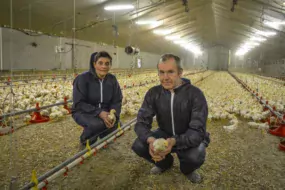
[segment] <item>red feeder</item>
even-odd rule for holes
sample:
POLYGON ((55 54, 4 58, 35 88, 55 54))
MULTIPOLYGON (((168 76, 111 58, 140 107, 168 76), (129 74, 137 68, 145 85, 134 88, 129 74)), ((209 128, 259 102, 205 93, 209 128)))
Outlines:
POLYGON ((285 151, 285 141, 281 142, 280 141, 279 148, 281 151, 285 151))
POLYGON ((84 157, 82 155, 81 157, 82 161, 79 163, 82 165, 84 161, 84 157))
POLYGON ((32 123, 37 123, 48 122, 50 120, 49 117, 45 116, 41 116, 40 111, 39 103, 36 103, 36 107, 37 111, 34 112, 31 120, 29 121, 32 123))
POLYGON ((96 147, 95 150, 93 154, 95 157, 96 155, 98 150, 97 149, 96 147))
POLYGON ((106 140, 105 142, 106 144, 104 146, 105 150, 107 148, 107 144, 108 144, 106 140))
POLYGON ((65 171, 66 170, 64 174, 64 176, 67 176, 68 175, 68 171, 69 171, 68 167, 65 167, 65 171))
POLYGON ((70 114, 71 114, 71 110, 72 109, 68 108, 67 103, 67 97, 64 97, 64 109, 66 109, 69 113, 70 114))
MULTIPOLYGON (((274 129, 269 130, 269 133, 273 135, 281 137, 285 137, 285 123, 281 123, 277 124, 278 127, 274 129)), ((285 118, 285 115, 282 117, 285 118)), ((280 122, 282 122, 281 120, 280 122)))
POLYGON ((124 89, 126 89, 126 85, 124 85, 124 89))
POLYGON ((47 179, 44 180, 45 186, 41 189, 43 190, 47 190, 47 187, 48 183, 47 179))

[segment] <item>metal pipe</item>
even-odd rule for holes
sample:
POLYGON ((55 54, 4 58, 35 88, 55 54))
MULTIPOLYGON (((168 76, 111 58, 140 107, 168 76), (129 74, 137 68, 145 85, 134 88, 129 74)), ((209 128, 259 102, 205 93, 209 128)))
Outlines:
MULTIPOLYGON (((30 112, 34 112, 39 110, 35 108, 31 109, 15 112, 9 113, 1 115, 0 114, 0 118, 8 117, 22 114, 30 112)), ((39 107, 39 109, 45 109, 56 106, 63 105, 65 104, 65 102, 62 102, 58 103, 45 106, 39 107)), ((72 100, 68 100, 67 103, 72 102, 72 100)))
MULTIPOLYGON (((68 164, 68 167, 69 169, 73 167, 82 161, 81 156, 82 156, 89 151, 86 149, 78 153, 71 158, 68 159, 62 163, 52 169, 43 175, 38 178, 39 183, 38 188, 41 188, 45 186, 45 183, 41 181, 44 181, 46 178, 49 182, 52 180, 53 180, 60 175, 66 172, 65 168, 68 164)), ((122 126, 121 125, 121 129, 117 129, 102 139, 101 139, 90 146, 93 152, 93 153, 98 149, 106 145, 106 140, 107 142, 109 141, 110 143, 110 138, 115 137, 116 134, 122 130, 126 131, 128 126, 129 126, 136 121, 136 118, 134 118, 122 126)), ((31 182, 30 183, 21 188, 21 190, 26 190, 32 188, 35 184, 31 182)))
POLYGON ((283 122, 281 123, 285 123, 284 118, 283 120, 283 115, 280 113, 274 110, 270 105, 266 104, 266 101, 262 100, 257 95, 252 92, 245 86, 244 82, 237 77, 229 71, 228 71, 231 76, 236 80, 246 89, 256 98, 257 98, 257 99, 261 104, 267 108, 283 122))
MULTIPOLYGON (((30 112, 39 111, 35 108, 31 109, 15 112, 5 114, 1 115, 0 114, 0 118, 8 117, 22 114, 30 112)), ((65 102, 62 102, 58 103, 45 106, 39 107, 39 109, 45 109, 56 106, 63 105, 65 104, 65 102)), ((188 73, 183 76, 187 76, 196 74, 201 73, 206 71, 197 71, 199 72, 189 73, 188 73)), ((73 100, 68 100, 67 103, 69 103, 73 102, 73 100)), ((134 86, 128 86, 125 88, 134 88, 132 87, 134 86)), ((140 86, 139 84, 135 86, 134 87, 136 87, 140 86)), ((147 84, 145 83, 143 84, 141 85, 143 85, 147 84)), ((210 76, 209 74, 207 77, 210 76)), ((196 83, 199 82, 198 80, 196 83)), ((124 90, 123 88, 122 90, 124 90)))
MULTIPOLYGON (((60 80, 52 80, 54 81, 49 81, 34 83, 20 84, 16 84, 14 85, 8 84, 5 86, 0 86, 0 88, 5 88, 9 86, 16 86, 14 87, 19 86, 34 85, 40 84, 49 83, 60 81, 62 81, 60 80)), ((61 80, 63 81, 71 81, 75 79, 65 79, 65 80, 61 80)))

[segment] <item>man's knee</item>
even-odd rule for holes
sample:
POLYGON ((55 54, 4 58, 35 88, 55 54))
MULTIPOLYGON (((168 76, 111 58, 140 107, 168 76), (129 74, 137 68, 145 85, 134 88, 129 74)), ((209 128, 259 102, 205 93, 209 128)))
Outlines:
POLYGON ((140 139, 136 138, 136 139, 133 144, 132 147, 132 149, 138 156, 143 157, 146 155, 144 154, 148 154, 148 149, 147 144, 142 142, 140 139))
POLYGON ((182 161, 185 163, 193 165, 200 166, 204 163, 206 154, 205 146, 202 142, 197 148, 192 148, 183 152, 180 156, 182 161))

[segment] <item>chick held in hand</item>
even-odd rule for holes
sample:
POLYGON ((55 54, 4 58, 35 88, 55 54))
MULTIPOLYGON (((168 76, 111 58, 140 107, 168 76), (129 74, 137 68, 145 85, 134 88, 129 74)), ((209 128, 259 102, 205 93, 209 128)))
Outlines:
POLYGON ((114 109, 110 110, 110 115, 109 113, 108 117, 112 122, 113 124, 116 120, 116 116, 115 115, 116 111, 117 110, 114 109))
POLYGON ((157 152, 161 152, 165 151, 168 147, 168 141, 162 138, 158 138, 160 139, 156 139, 153 143, 154 151, 157 152))

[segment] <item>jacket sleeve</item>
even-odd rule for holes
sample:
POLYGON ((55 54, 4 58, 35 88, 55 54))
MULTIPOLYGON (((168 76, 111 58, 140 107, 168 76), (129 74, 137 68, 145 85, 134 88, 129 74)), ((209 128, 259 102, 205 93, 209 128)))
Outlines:
POLYGON ((115 79, 115 83, 113 89, 114 87, 113 96, 111 102, 110 109, 115 109, 116 111, 116 119, 119 120, 121 111, 122 103, 123 96, 122 93, 120 86, 116 78, 115 79))
POLYGON ((142 142, 146 142, 148 138, 148 137, 152 136, 152 132, 151 130, 152 126, 153 118, 155 114, 154 107, 154 102, 151 97, 151 90, 149 90, 146 94, 144 98, 143 104, 139 110, 137 117, 137 121, 134 129, 138 137, 142 142))
POLYGON ((191 119, 190 121, 188 130, 183 134, 174 136, 176 140, 176 144, 175 146, 177 150, 185 149, 199 146, 202 141, 207 137, 205 137, 206 131, 206 125, 208 114, 208 107, 206 99, 202 91, 198 90, 199 91, 194 94, 194 96, 192 100, 192 105, 193 105, 191 113, 191 119))
POLYGON ((98 116, 102 110, 99 108, 97 108, 91 104, 88 103, 87 96, 88 90, 87 85, 87 81, 80 75, 76 77, 73 83, 73 108, 76 112, 77 111, 90 114, 94 114, 94 116, 98 116))

